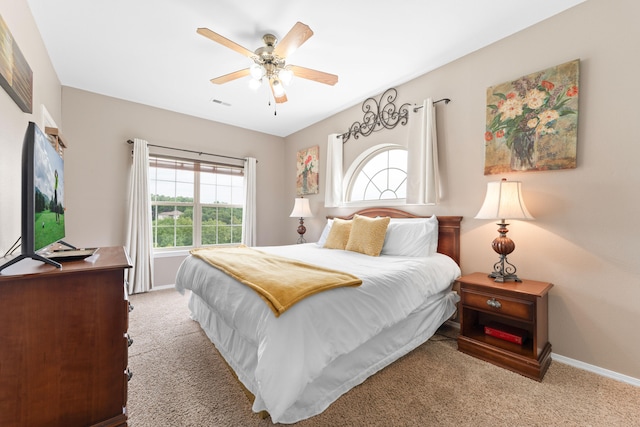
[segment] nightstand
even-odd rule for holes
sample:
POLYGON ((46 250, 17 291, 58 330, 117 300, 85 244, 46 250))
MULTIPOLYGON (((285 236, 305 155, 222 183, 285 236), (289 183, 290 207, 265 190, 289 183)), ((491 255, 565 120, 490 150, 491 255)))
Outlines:
POLYGON ((461 328, 458 340, 458 350, 541 382, 551 362, 551 345, 548 340, 548 292, 553 287, 552 283, 527 280, 516 282, 497 283, 485 273, 475 273, 458 278, 461 293, 460 318, 461 328))

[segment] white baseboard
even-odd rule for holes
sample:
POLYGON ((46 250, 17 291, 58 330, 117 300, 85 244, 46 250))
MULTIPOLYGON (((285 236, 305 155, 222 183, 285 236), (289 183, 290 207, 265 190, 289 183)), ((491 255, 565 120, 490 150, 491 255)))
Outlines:
MULTIPOLYGON (((557 354, 552 352, 551 354, 552 360, 590 372, 612 379, 630 384, 637 387, 640 387, 640 379, 621 374, 614 371, 609 370, 557 354)), ((449 319, 446 324, 459 330, 460 328, 460 324, 449 319)))
POLYGON ((551 354, 552 360, 562 363, 606 377, 633 385, 633 386, 640 387, 640 379, 635 378, 593 365, 560 355, 552 352, 551 354))

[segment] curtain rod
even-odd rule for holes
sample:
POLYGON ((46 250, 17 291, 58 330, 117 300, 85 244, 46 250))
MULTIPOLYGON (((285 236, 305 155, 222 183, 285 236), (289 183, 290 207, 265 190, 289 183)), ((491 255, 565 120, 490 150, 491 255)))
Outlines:
MULTIPOLYGON (((148 146, 167 149, 179 151, 187 152, 200 155, 206 155, 224 158, 246 161, 246 158, 242 158, 236 157, 217 154, 208 153, 200 151, 190 150, 171 147, 152 144, 148 144, 148 146)), ((129 139, 127 142, 129 144, 133 144, 133 141, 129 139)), ((257 164, 257 159, 256 162, 257 164)))
MULTIPOLYGON (((452 100, 448 98, 444 98, 436 101, 433 101, 433 105, 434 105, 441 102, 445 102, 445 104, 448 104, 452 100)), ((413 111, 416 112, 420 109, 424 107, 422 106, 417 106, 413 108, 413 111)))

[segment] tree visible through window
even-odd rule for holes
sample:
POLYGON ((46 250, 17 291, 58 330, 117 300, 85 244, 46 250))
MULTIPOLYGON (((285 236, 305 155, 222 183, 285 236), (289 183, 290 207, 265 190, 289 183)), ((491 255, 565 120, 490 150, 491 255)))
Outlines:
POLYGON ((375 200, 383 200, 406 199, 407 163, 407 152, 404 148, 386 147, 375 151, 366 157, 360 163, 350 182, 347 200, 351 202, 375 200))
POLYGON ((183 248, 236 243, 240 243, 242 234, 242 217, 244 202, 243 168, 150 156, 149 171, 149 182, 152 210, 152 231, 154 248, 183 248))

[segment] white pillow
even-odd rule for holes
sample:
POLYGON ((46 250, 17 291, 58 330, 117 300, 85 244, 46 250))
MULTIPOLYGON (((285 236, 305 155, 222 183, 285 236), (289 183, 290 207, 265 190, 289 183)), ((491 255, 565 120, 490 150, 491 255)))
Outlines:
POLYGON ((432 255, 437 252, 438 236, 438 218, 434 215, 429 218, 392 218, 388 226, 381 255, 424 257, 432 255))
POLYGON ((319 239, 316 244, 321 247, 324 247, 325 244, 330 230, 333 223, 333 219, 328 219, 319 239))

